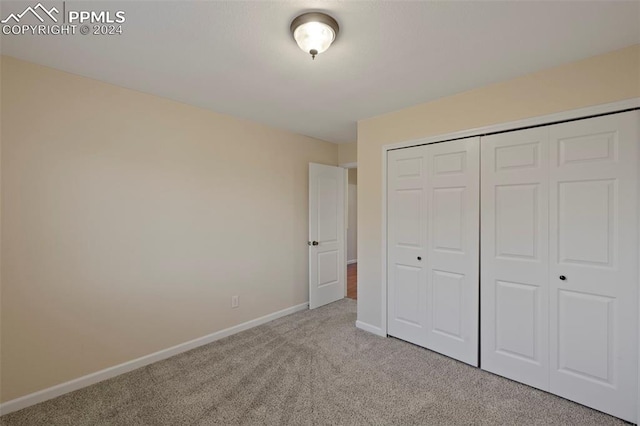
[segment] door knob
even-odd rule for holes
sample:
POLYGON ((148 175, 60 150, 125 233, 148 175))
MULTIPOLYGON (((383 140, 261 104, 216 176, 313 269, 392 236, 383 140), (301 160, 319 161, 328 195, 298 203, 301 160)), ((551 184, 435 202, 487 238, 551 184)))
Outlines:
POLYGON ((308 244, 310 246, 318 246, 319 244, 319 242, 317 241, 312 241, 314 242, 309 241, 308 244))
POLYGON ((419 261, 423 260, 422 259, 421 256, 418 256, 417 259, 419 261))
POLYGON ((566 276, 562 275, 561 276, 560 274, 559 279, 563 281, 566 280, 566 276))

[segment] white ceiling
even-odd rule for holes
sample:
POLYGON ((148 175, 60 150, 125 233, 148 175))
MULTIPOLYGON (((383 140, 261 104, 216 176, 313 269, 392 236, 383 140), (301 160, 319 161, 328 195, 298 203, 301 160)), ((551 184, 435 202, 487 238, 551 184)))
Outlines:
MULTIPOLYGON (((126 16, 122 36, 2 36, 1 49, 4 54, 144 92, 150 93, 337 143, 356 141, 356 120, 373 116, 565 63, 640 43, 640 2, 596 1, 451 1, 430 2, 366 1, 308 1, 123 2, 66 2, 66 9, 125 10, 126 16), (334 16, 342 28, 334 45, 314 61, 297 47, 289 32, 289 24, 298 13, 311 10, 323 10, 334 16)), ((1 12, 3 19, 10 12, 20 12, 28 3, 3 2, 1 12)), ((47 6, 63 3, 43 0, 47 6)))

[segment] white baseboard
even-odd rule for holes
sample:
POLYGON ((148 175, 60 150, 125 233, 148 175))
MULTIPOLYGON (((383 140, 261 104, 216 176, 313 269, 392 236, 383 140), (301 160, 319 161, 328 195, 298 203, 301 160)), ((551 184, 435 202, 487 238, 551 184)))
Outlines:
POLYGON ((368 324, 361 321, 356 321, 356 328, 369 332, 382 337, 387 337, 386 333, 379 327, 368 324))
POLYGON ((309 303, 303 303, 267 315, 175 346, 93 373, 46 389, 5 402, 0 405, 0 415, 7 414, 94 384, 99 382, 122 374, 207 344, 288 315, 307 309, 309 303))
POLYGON ((355 260, 349 260, 348 259, 347 264, 352 264, 357 263, 357 259, 353 259, 355 260))

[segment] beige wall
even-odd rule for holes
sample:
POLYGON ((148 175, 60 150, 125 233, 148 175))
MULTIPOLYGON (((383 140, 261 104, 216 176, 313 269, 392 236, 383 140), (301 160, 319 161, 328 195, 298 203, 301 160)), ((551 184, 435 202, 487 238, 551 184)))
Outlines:
POLYGON ((336 145, 5 57, 2 61, 2 193, 1 401, 6 401, 307 301, 308 163, 338 164, 338 149, 336 145), (230 309, 231 295, 240 295, 240 308, 230 309))
POLYGON ((2 332, 1 334, 2 326, 2 260, 2 225, 1 227, 2 219, 2 198, 1 194, 2 182, 2 159, 1 155, 2 151, 2 101, 1 103, 2 95, 2 70, 3 56, 0 54, 0 402, 2 401, 1 396, 1 392, 3 373, 1 360, 2 348, 2 332))
POLYGON ((343 165, 357 162, 357 142, 353 142, 351 143, 339 144, 339 164, 343 165))
POLYGON ((360 121, 358 125, 358 211, 358 320, 373 326, 381 326, 382 315, 381 296, 382 291, 381 264, 383 260, 381 244, 382 224, 382 145, 469 129, 627 99, 640 96, 640 44, 631 47, 519 78, 466 92, 388 114, 360 121))

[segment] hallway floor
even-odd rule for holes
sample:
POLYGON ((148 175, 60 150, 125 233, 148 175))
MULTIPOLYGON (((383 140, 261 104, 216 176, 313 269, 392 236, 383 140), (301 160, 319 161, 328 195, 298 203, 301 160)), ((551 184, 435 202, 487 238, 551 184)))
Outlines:
POLYGON ((347 298, 357 300, 357 263, 347 265, 347 298))

